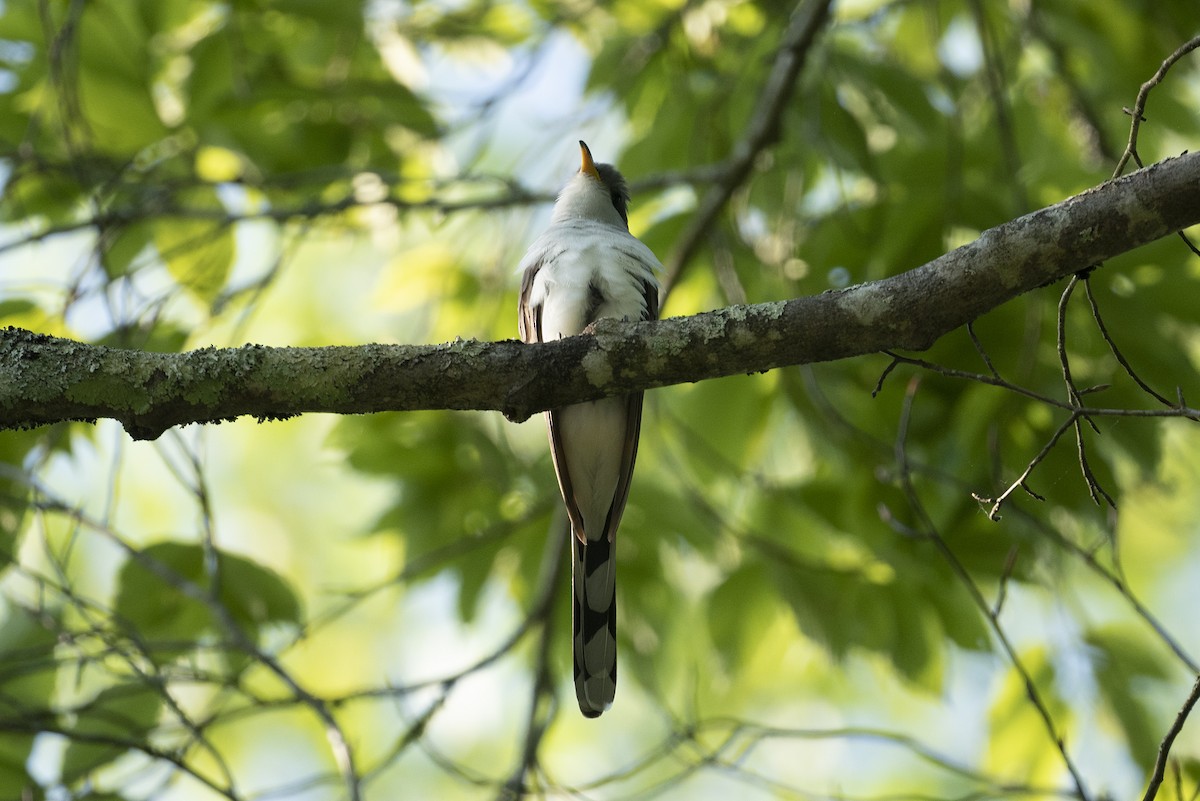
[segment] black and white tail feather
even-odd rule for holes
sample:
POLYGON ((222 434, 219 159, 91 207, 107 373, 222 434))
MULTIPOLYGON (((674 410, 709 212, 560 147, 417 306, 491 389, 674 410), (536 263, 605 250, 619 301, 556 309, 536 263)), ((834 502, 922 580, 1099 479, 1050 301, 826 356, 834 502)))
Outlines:
MULTIPOLYGON (((615 537, 627 499, 637 451, 642 409, 642 392, 552 410, 546 414, 551 451, 559 486, 571 524, 574 678, 579 705, 584 716, 596 717, 611 706, 615 695, 617 664, 616 656, 615 537)), ((658 311, 658 284, 654 271, 663 269, 651 250, 629 233, 627 218, 628 190, 623 178, 611 165, 594 163, 586 145, 580 141, 582 167, 559 195, 550 226, 533 244, 522 260, 519 326, 524 342, 541 342, 581 333, 588 325, 604 317, 644 320, 656 319, 658 311)))

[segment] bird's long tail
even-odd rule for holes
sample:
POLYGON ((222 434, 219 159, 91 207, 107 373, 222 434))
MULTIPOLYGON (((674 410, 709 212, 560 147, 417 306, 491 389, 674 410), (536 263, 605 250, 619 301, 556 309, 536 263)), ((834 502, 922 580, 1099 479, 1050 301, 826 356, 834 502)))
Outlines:
POLYGON ((595 718, 610 707, 615 696, 617 667, 616 654, 615 549, 613 541, 606 537, 584 542, 572 533, 573 553, 573 631, 574 677, 578 701, 584 717, 595 718))

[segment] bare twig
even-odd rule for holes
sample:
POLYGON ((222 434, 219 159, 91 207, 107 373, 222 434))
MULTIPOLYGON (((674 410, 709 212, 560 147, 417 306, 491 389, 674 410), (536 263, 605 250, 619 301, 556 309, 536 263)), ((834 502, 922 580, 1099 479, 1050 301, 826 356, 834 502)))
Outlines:
POLYGON ((193 768, 179 755, 167 750, 154 747, 143 738, 125 737, 115 734, 84 732, 61 726, 51 718, 32 720, 2 716, 0 720, 0 732, 26 734, 58 734, 69 741, 110 747, 124 751, 134 751, 156 760, 170 764, 217 794, 232 801, 241 801, 241 797, 236 794, 231 787, 220 785, 200 771, 193 768))
MULTIPOLYGON (((1184 417, 1192 417, 1200 411, 1187 405, 1181 406, 1173 406, 1169 409, 1124 409, 1116 407, 1104 407, 1080 405, 1076 406, 1068 402, 1047 396, 1027 388, 993 376, 950 368, 924 360, 887 351, 882 352, 893 359, 895 364, 907 364, 945 376, 1000 387, 1010 392, 1035 400, 1048 406, 1091 417, 1167 418, 1184 417)), ((884 371, 890 373, 890 368, 884 371)), ((888 367, 894 369, 890 363, 888 367)))
POLYGON ((993 377, 1000 379, 1000 375, 991 360, 976 333, 972 322, 966 325, 966 329, 973 345, 993 377))
MULTIPOLYGON (((1155 634, 1191 673, 1200 673, 1200 662, 1193 658, 1180 643, 1139 599, 1123 576, 1101 564, 1093 552, 1069 539, 1042 517, 1031 514, 1015 506, 1010 513, 1071 554, 1081 559, 1088 568, 1127 602, 1135 615, 1146 623, 1155 634)), ((810 377, 811 369, 802 372, 806 379, 806 387, 817 407, 825 413, 826 431, 844 430, 853 435, 857 444, 863 444, 881 455, 894 453, 894 443, 880 440, 846 417, 823 396, 820 383, 810 377)), ((969 484, 959 476, 941 469, 938 465, 914 461, 910 455, 907 463, 911 471, 966 492, 970 491, 969 484)), ((909 526, 899 528, 902 535, 915 537, 919 534, 909 526)), ((696 493, 696 503, 703 504, 703 493, 696 493)), ((972 494, 981 503, 992 503, 993 499, 984 499, 972 494)), ((978 376, 985 383, 991 383, 990 376, 978 376)), ((884 520, 895 528, 892 520, 884 520)))
POLYGON ((1137 153, 1137 140, 1141 123, 1147 120, 1144 114, 1150 92, 1164 80, 1169 70, 1185 56, 1200 47, 1200 34, 1182 45, 1164 60, 1153 76, 1141 85, 1133 109, 1124 109, 1131 118, 1131 127, 1127 144, 1113 172, 1113 177, 1121 175, 1131 157, 1139 167, 1143 164, 1137 153))
POLYGON ((1160 744, 1152 773, 1145 793, 1142 801, 1153 801, 1162 783, 1171 748, 1176 738, 1181 731, 1187 719, 1200 697, 1200 675, 1198 675, 1187 698, 1177 714, 1175 719, 1160 744))
POLYGON ((1095 474, 1088 459, 1083 430, 1080 420, 1085 418, 1096 429, 1095 423, 1084 415, 1077 415, 1073 422, 1076 437, 1077 451, 1077 456, 1089 495, 1093 502, 1099 506, 1101 497, 1111 509, 1116 510, 1116 502, 1100 483, 1095 474))
MULTIPOLYGON (((1141 124, 1147 120, 1144 114, 1150 92, 1164 80, 1168 72, 1177 62, 1200 46, 1200 34, 1182 45, 1166 58, 1152 77, 1141 85, 1133 109, 1123 109, 1131 118, 1130 132, 1126 146, 1113 172, 1114 177, 1122 174, 1131 157, 1139 167, 1143 164, 1137 150, 1137 141, 1141 124)), ((1200 250, 1182 230, 1176 233, 1194 254, 1200 256, 1200 250)))
POLYGON ((1014 544, 1010 549, 1006 558, 1002 572, 1000 576, 997 596, 991 613, 993 617, 997 618, 1001 615, 1007 595, 1007 588, 1019 555, 1019 546, 1014 544))
POLYGON ((1057 309, 1056 328, 1056 347, 1064 382, 1067 392, 1068 401, 1073 408, 1077 408, 1082 405, 1081 394, 1074 381, 1066 348, 1066 323, 1067 309, 1070 298, 1079 279, 1073 275, 1069 279, 1060 298, 1057 309))
MULTIPOLYGON (((331 701, 336 705, 359 699, 378 697, 389 697, 409 694, 433 686, 451 687, 470 675, 495 663, 506 655, 531 631, 541 625, 549 613, 559 582, 543 580, 539 582, 539 591, 521 624, 494 649, 465 667, 450 675, 396 686, 350 692, 331 701)), ((562 548, 567 539, 553 535, 548 543, 548 548, 562 548)), ((544 579, 548 570, 559 567, 544 560, 542 568, 544 579)))
POLYGON ((1091 499, 1099 506, 1101 496, 1115 510, 1116 503, 1100 484, 1094 473, 1088 460, 1086 446, 1081 421, 1086 421, 1095 433, 1100 433, 1100 429, 1092 418, 1085 413, 1077 413, 1082 406, 1082 396, 1085 392, 1077 387, 1071 372, 1069 357, 1066 346, 1066 321, 1068 304, 1074 290, 1080 280, 1079 273, 1070 278, 1061 296, 1057 311, 1057 350, 1069 401, 1076 411, 1071 420, 1076 440, 1078 461, 1091 499))
POLYGON ((1086 293, 1093 318, 1103 339, 1108 345, 1114 357, 1131 379, 1147 394, 1167 407, 1175 407, 1173 403, 1150 387, 1146 382, 1141 379, 1127 359, 1118 347, 1110 334, 1100 312, 1091 281, 1085 280, 1086 293))

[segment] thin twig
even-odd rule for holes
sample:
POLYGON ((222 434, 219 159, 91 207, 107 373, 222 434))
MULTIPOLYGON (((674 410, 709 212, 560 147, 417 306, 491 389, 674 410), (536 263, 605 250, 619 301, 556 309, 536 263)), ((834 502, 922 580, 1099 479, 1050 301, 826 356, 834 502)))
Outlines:
MULTIPOLYGON (((1185 56, 1200 47, 1200 34, 1182 45, 1166 58, 1152 77, 1141 85, 1133 109, 1123 109, 1131 118, 1131 126, 1127 144, 1113 172, 1114 177, 1121 175, 1131 157, 1140 168, 1143 163, 1137 151, 1137 141, 1141 123, 1147 121, 1144 114, 1150 91, 1162 82, 1173 65, 1185 56)), ((1191 240, 1184 231, 1180 230, 1177 235, 1194 254, 1200 257, 1200 249, 1191 240)))
POLYGON ((992 609, 992 616, 998 618, 1002 612, 1005 601, 1007 597, 1007 588, 1016 564, 1019 553, 1019 546, 1015 544, 1011 546, 1005 561, 1002 572, 999 578, 999 584, 996 601, 992 609))
POLYGON ((1072 276, 1068 281, 1061 296, 1057 307, 1056 328, 1056 349, 1069 402, 1072 408, 1077 408, 1082 405, 1081 394, 1076 385, 1071 370, 1069 357, 1066 351, 1066 317, 1070 298, 1079 280, 1078 276, 1072 276))
POLYGON ((978 337, 974 329, 973 322, 966 324, 966 329, 973 345, 993 377, 1000 379, 999 373, 993 364, 990 358, 978 337))
MULTIPOLYGON (((1094 503, 1099 506, 1101 497, 1108 504, 1110 508, 1115 510, 1117 506, 1115 501, 1099 482, 1095 475, 1088 458, 1082 427, 1080 423, 1080 419, 1088 419, 1080 415, 1073 420, 1077 446, 1077 456, 1089 495, 1094 503)), ((1091 424, 1095 429, 1095 423, 1091 424)))
MULTIPOLYGON (((1083 560, 1084 564, 1103 581, 1111 586, 1130 606, 1135 614, 1143 620, 1191 673, 1200 673, 1200 665, 1141 601, 1121 574, 1102 565, 1094 553, 1071 540, 1041 517, 1029 513, 1019 507, 1014 507, 1011 513, 1071 554, 1083 560)), ((864 445, 882 455, 893 453, 895 443, 883 441, 864 430, 845 415, 823 395, 821 384, 811 376, 811 368, 800 372, 805 381, 805 388, 817 408, 825 414, 824 431, 847 431, 855 438, 855 446, 864 445)), ((948 472, 934 464, 915 461, 909 455, 908 464, 911 471, 962 491, 969 491, 969 486, 960 476, 948 472)), ((901 531, 906 536, 919 536, 910 526, 901 531)), ((696 492, 696 502, 702 505, 705 501, 704 493, 696 492)), ((982 503, 992 501, 973 496, 982 503)))
MULTIPOLYGON (((1076 274, 1069 279, 1060 300, 1057 311, 1057 350, 1069 401, 1078 410, 1082 405, 1082 396, 1085 392, 1078 388, 1072 375, 1066 345, 1066 321, 1068 305, 1074 289, 1081 280, 1080 275, 1076 274)), ((1100 434, 1100 429, 1092 418, 1085 414, 1073 414, 1072 424, 1076 439, 1078 460, 1090 497, 1098 505, 1102 496, 1112 508, 1116 508, 1115 502, 1099 483, 1089 463, 1081 420, 1086 421, 1095 433, 1100 434)))
POLYGON ((1153 801, 1162 783, 1171 748, 1176 738, 1181 731, 1187 719, 1200 697, 1200 675, 1198 675, 1184 703, 1160 744, 1152 774, 1142 801, 1153 801))
POLYGON ((1110 351, 1129 377, 1146 393, 1167 407, 1172 408, 1176 405, 1157 392, 1141 379, 1125 356, 1118 347, 1109 332, 1100 312, 1093 288, 1090 280, 1085 280, 1084 284, 1089 305, 1093 318, 1104 341, 1108 344, 1110 351))
POLYGON ((1138 136, 1141 123, 1146 120, 1144 114, 1150 91, 1162 82, 1173 65, 1189 53, 1200 47, 1200 34, 1182 45, 1164 60, 1153 76, 1141 85, 1133 109, 1124 109, 1131 118, 1131 127, 1127 144, 1113 172, 1113 177, 1121 175, 1131 156, 1138 166, 1143 166, 1136 149, 1138 136))
MULTIPOLYGON (((1173 406, 1168 409, 1133 409, 1114 407, 1099 407, 1076 405, 1044 395, 1001 378, 950 368, 920 359, 884 350, 880 352, 899 363, 912 365, 944 376, 996 386, 1039 402, 1062 410, 1090 417, 1159 418, 1193 417, 1200 414, 1200 410, 1186 404, 1173 406)), ((886 372, 890 372, 894 366, 890 365, 886 372)))

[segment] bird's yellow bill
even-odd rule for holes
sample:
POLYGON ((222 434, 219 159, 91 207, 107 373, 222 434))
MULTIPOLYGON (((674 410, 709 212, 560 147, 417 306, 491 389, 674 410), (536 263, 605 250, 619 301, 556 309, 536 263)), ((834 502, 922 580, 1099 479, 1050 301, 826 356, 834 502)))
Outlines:
POLYGON ((581 164, 580 171, 595 178, 599 179, 599 175, 595 164, 589 149, 585 142, 580 139, 579 143, 581 151, 581 164))

